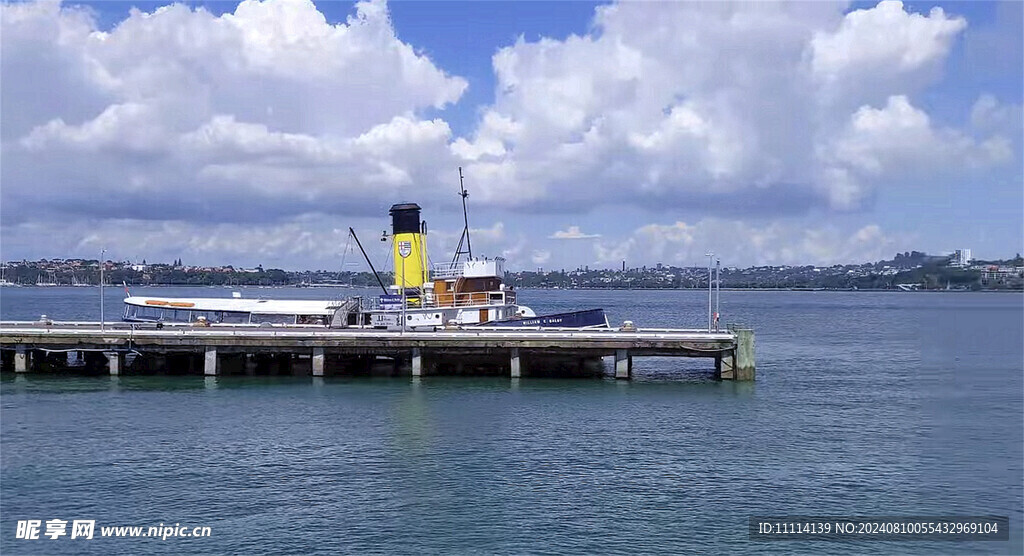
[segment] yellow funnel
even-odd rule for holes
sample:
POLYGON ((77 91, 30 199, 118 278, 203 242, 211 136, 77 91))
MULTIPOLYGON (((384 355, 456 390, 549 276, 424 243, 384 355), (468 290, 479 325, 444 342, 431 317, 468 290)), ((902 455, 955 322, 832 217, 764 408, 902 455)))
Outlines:
POLYGON ((420 213, 421 209, 416 203, 404 203, 391 206, 389 213, 392 217, 394 272, 394 284, 399 287, 408 289, 419 288, 429 279, 426 261, 426 240, 420 220, 420 213))

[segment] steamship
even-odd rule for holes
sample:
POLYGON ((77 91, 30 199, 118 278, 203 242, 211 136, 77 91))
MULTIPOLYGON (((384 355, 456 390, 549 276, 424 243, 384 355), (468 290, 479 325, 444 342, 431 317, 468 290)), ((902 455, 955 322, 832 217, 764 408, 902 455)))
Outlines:
MULTIPOLYGON (((516 292, 504 283, 504 258, 474 258, 470 248, 468 218, 453 261, 431 265, 427 256, 426 225, 420 219, 421 209, 416 203, 393 204, 389 212, 392 220, 391 247, 394 265, 393 284, 385 286, 351 227, 349 236, 354 238, 380 285, 383 293, 376 297, 354 296, 339 300, 282 300, 227 298, 174 298, 129 296, 125 298, 123 320, 130 322, 190 323, 194 325, 323 326, 334 328, 368 328, 394 330, 435 330, 444 328, 472 326, 519 327, 604 328, 609 324, 602 308, 538 316, 531 308, 518 303, 516 292)), ((468 196, 462 188, 463 201, 468 196)))

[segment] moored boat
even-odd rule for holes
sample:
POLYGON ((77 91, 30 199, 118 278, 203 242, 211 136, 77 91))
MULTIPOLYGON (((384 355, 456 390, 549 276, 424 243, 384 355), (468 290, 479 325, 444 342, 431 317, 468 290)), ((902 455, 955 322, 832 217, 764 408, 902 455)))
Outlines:
POLYGON ((123 321, 132 322, 193 323, 204 321, 209 324, 254 325, 328 325, 339 306, 338 301, 249 299, 239 298, 168 298, 141 296, 131 296, 124 299, 123 321))
MULTIPOLYGON (((504 283, 504 258, 473 258, 469 243, 468 219, 463 234, 468 249, 463 253, 460 246, 451 262, 428 265, 426 227, 420 217, 421 209, 416 203, 403 203, 391 206, 392 230, 390 237, 394 265, 393 284, 386 287, 367 256, 367 262, 377 277, 383 293, 377 297, 356 296, 338 300, 279 300, 228 298, 182 298, 126 297, 123 320, 131 322, 172 322, 216 325, 325 326, 336 328, 373 328, 393 330, 427 330, 456 326, 604 328, 609 326, 602 308, 538 316, 529 306, 518 304, 517 293, 504 283), (459 260, 462 253, 468 254, 464 260, 459 260)), ((352 230, 352 238, 359 242, 352 230)))

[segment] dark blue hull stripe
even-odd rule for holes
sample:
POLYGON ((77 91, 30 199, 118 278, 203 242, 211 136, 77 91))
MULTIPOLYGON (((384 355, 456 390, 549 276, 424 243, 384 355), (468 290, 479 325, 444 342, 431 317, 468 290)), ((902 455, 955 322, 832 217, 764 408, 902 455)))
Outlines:
POLYGON ((479 324, 481 326, 512 327, 558 327, 575 328, 607 326, 607 322, 603 309, 592 309, 580 311, 538 316, 529 318, 488 322, 479 324))

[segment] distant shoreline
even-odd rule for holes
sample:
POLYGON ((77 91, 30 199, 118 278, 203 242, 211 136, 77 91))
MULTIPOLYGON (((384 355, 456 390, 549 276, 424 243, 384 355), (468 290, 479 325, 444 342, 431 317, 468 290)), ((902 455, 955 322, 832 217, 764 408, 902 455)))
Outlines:
MULTIPOLYGON (((877 288, 848 288, 748 288, 724 287, 719 291, 728 292, 782 292, 831 293, 840 292, 859 293, 863 292, 880 293, 1024 293, 1024 289, 926 289, 908 290, 877 288)), ((129 284, 127 288, 210 288, 231 289, 235 288, 258 289, 278 289, 282 288, 309 289, 309 286, 302 286, 295 284, 273 285, 244 284, 227 286, 215 284, 129 284)), ((520 287, 516 291, 636 291, 689 291, 706 292, 708 288, 618 288, 614 287, 604 288, 582 287, 565 288, 543 287, 520 287)), ((98 288, 98 285, 78 286, 65 285, 51 286, 39 286, 32 283, 13 286, 1 286, 0 290, 17 288, 60 289, 78 289, 83 287, 98 288)), ((314 289, 341 289, 345 290, 360 289, 378 289, 374 286, 318 285, 314 289)), ((108 288, 123 288, 121 284, 104 286, 108 288)))

